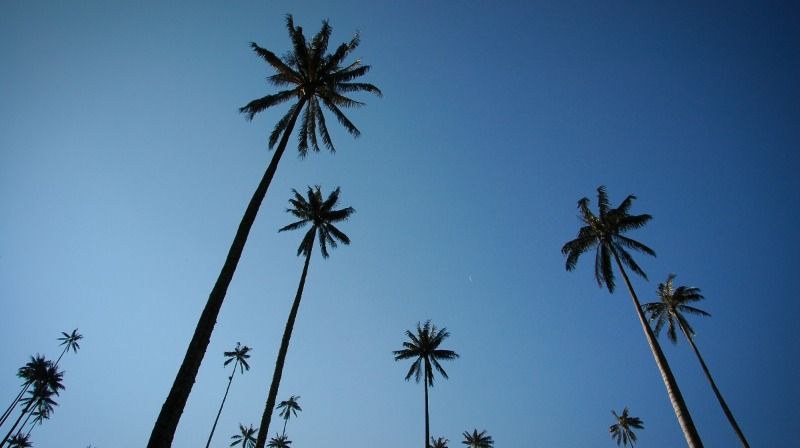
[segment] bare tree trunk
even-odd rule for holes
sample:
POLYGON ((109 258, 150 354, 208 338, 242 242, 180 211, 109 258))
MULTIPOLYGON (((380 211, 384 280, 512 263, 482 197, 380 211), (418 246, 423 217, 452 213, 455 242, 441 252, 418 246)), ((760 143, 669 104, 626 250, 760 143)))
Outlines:
POLYGON ((0 448, 4 446, 9 439, 24 415, 28 413, 33 404, 33 400, 31 400, 20 414, 20 415, 12 427, 6 435, 0 444, 0 448))
POLYGON ((224 396, 217 414, 210 434, 207 443, 206 448, 209 448, 217 424, 226 400, 229 390, 231 386, 232 380, 235 374, 236 368, 240 360, 236 359, 231 376, 229 378, 229 382, 226 388, 224 396))
POLYGON ((427 378, 428 378, 427 366, 426 365, 425 380, 424 378, 425 388, 425 443, 424 448, 428 448, 430 438, 429 433, 430 435, 429 426, 429 417, 428 394, 428 382, 427 378))
POLYGON ((20 392, 17 396, 12 402, 4 413, 0 419, 0 426, 2 426, 13 411, 16 406, 30 386, 31 382, 27 382, 24 386, 20 392))
POLYGON ((695 427, 690 414, 666 359, 641 309, 640 303, 616 252, 611 249, 613 255, 626 284, 634 304, 636 312, 657 365, 665 385, 667 392, 680 426, 686 439, 688 447, 693 448, 702 448, 703 445, 695 427))
POLYGON ((287 125, 280 142, 265 173, 248 205, 241 221, 222 269, 205 305, 182 363, 153 428, 147 448, 166 448, 171 446, 173 438, 206 351, 228 288, 232 280, 247 239, 260 207, 265 197, 298 116, 304 105, 306 99, 302 97, 287 125))

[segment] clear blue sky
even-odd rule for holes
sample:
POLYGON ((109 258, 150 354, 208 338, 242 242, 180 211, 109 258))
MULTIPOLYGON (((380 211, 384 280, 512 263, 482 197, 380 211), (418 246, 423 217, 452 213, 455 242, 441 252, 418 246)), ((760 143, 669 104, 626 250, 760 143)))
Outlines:
MULTIPOLYGON (((431 392, 431 433, 459 446, 463 430, 487 429, 499 447, 610 447, 611 410, 626 407, 645 421, 641 446, 669 448, 685 443, 627 295, 600 290, 594 281, 591 254, 570 274, 558 249, 577 232, 576 201, 606 184, 615 206, 630 192, 639 196, 632 212, 653 214, 652 224, 630 235, 657 250, 658 258, 637 257, 651 279, 633 281, 643 301, 652 301, 656 285, 675 271, 678 283, 701 287, 711 319, 694 320, 698 344, 752 446, 786 446, 800 415, 800 345, 795 331, 800 285, 797 232, 800 155, 800 10, 789 2, 711 3, 459 2, 248 1, 232 2, 8 2, 0 8, 0 310, 0 401, 10 401, 17 389, 16 369, 37 351, 56 357, 58 333, 78 327, 85 336, 80 353, 64 359, 66 387, 52 420, 33 433, 37 447, 139 447, 145 444, 246 205, 270 157, 265 139, 284 108, 269 111, 248 123, 236 108, 273 90, 263 79, 272 72, 247 46, 251 40, 280 54, 289 49, 283 15, 291 12, 310 35, 330 18, 336 45, 360 29, 363 43, 355 55, 374 68, 365 79, 382 88, 385 98, 361 97, 369 106, 349 113, 364 135, 354 141, 331 121, 338 152, 314 154, 302 161, 288 150, 254 227, 175 438, 175 447, 198 447, 205 441, 227 379, 222 353, 240 341, 253 347, 250 372, 235 380, 213 444, 226 447, 239 422, 258 424, 280 337, 303 263, 294 254, 301 235, 276 232, 291 219, 284 212, 291 188, 342 186, 342 201, 358 211, 342 228, 354 241, 325 260, 315 253, 278 399, 300 394, 304 413, 287 427, 295 448, 342 444, 394 448, 418 446, 423 436, 423 387, 402 381, 409 364, 394 363, 391 351, 400 348, 405 330, 428 318, 451 331, 446 347, 462 354, 431 392)), ((733 447, 737 443, 687 344, 663 344, 706 447, 733 447)))

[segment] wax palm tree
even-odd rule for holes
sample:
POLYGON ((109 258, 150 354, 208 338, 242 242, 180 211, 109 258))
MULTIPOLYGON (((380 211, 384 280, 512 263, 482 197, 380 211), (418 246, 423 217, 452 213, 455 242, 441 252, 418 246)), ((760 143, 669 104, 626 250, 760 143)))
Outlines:
POLYGON ((286 423, 287 425, 288 421, 292 414, 296 417, 298 411, 303 412, 297 400, 301 397, 292 395, 288 400, 281 401, 277 406, 276 409, 281 409, 279 416, 284 419, 284 424, 282 434, 285 435, 286 423))
POLYGON ((292 441, 287 438, 285 434, 283 435, 276 435, 276 436, 270 439, 267 445, 270 448, 290 448, 292 441))
POLYGON ((358 34, 347 43, 342 43, 333 54, 326 54, 332 29, 326 21, 310 42, 306 41, 301 27, 295 25, 290 15, 285 19, 293 47, 292 52, 282 58, 254 43, 250 44, 258 56, 264 59, 277 73, 268 78, 275 86, 292 88, 251 101, 239 110, 251 119, 260 112, 288 101, 295 101, 285 115, 279 120, 269 138, 270 149, 277 144, 274 155, 248 205, 221 271, 201 315, 183 361, 157 419, 147 446, 151 448, 169 447, 198 372, 229 285, 232 279, 250 231, 301 111, 305 111, 300 124, 298 150, 302 157, 309 149, 318 150, 317 130, 324 145, 333 152, 334 148, 320 104, 329 110, 351 135, 357 136, 361 133, 340 109, 364 105, 344 95, 353 92, 366 92, 381 95, 380 90, 371 84, 352 82, 370 71, 370 65, 362 65, 359 59, 345 64, 345 59, 357 48, 360 40, 358 34))
POLYGON ((79 341, 83 339, 83 335, 79 334, 77 327, 69 334, 65 332, 62 332, 63 337, 57 339, 61 341, 60 346, 64 346, 63 350, 57 359, 55 363, 57 367, 63 355, 71 349, 75 354, 80 348, 79 341))
POLYGON ((636 196, 629 195, 617 208, 610 208, 605 188, 602 186, 597 189, 599 214, 595 215, 589 208, 589 198, 583 198, 578 203, 579 217, 585 225, 579 229, 577 238, 566 243, 561 250, 566 257, 566 270, 573 271, 581 255, 596 248, 595 263, 595 278, 600 287, 605 285, 610 293, 614 291, 615 284, 611 259, 613 258, 625 282, 634 305, 635 310, 666 387, 668 395, 689 447, 694 448, 703 447, 700 439, 678 386, 659 344, 645 318, 637 296, 631 284, 623 265, 627 266, 635 273, 646 278, 646 274, 633 259, 627 249, 636 250, 655 257, 655 252, 646 245, 622 235, 627 231, 643 227, 652 217, 648 214, 630 215, 629 210, 636 196))
POLYGON ((24 436, 19 433, 10 439, 9 444, 9 448, 28 448, 33 446, 29 439, 27 435, 24 436))
POLYGON ((492 448, 494 444, 492 437, 487 434, 486 430, 483 430, 479 433, 475 428, 471 434, 467 431, 463 432, 464 439, 461 443, 466 445, 470 448, 492 448))
POLYGON ((48 368, 52 362, 47 360, 44 356, 37 354, 35 357, 31 355, 30 361, 18 369, 17 376, 24 381, 18 394, 0 418, 0 427, 4 424, 24 395, 29 390, 30 386, 38 381, 44 381, 48 373, 48 368))
POLYGON ((617 422, 609 427, 609 432, 611 436, 616 442, 619 447, 620 443, 625 448, 629 443, 632 448, 638 438, 632 429, 642 429, 644 428, 642 420, 640 418, 628 415, 628 407, 625 407, 621 415, 617 415, 615 411, 611 411, 617 422))
POLYGON ((226 400, 233 379, 238 366, 242 375, 245 369, 249 371, 250 367, 247 360, 251 356, 247 353, 252 349, 249 346, 243 346, 238 341, 237 344, 233 351, 223 352, 226 359, 223 366, 227 366, 233 361, 233 367, 225 393, 217 414, 210 434, 207 443, 206 448, 208 448, 213 437, 214 432, 226 400))
POLYGON ((441 437, 435 439, 431 436, 430 448, 448 448, 448 446, 449 440, 445 438, 441 437))
POLYGON ((695 333, 684 314, 689 314, 701 316, 711 316, 707 312, 689 305, 704 299, 699 288, 683 286, 674 287, 675 274, 670 274, 665 283, 659 283, 657 290, 657 296, 660 301, 644 304, 643 309, 648 316, 651 323, 655 322, 654 332, 657 337, 666 324, 667 330, 667 337, 673 343, 677 343, 676 327, 680 329, 690 344, 719 403, 730 424, 734 430, 743 447, 749 448, 749 444, 715 383, 705 362, 698 349, 694 340, 695 333))
POLYGON ((321 253, 324 258, 329 258, 328 246, 335 248, 339 243, 350 245, 350 238, 337 228, 335 224, 346 220, 356 211, 351 207, 336 210, 340 192, 338 187, 323 200, 323 195, 319 186, 313 188, 309 187, 305 197, 293 189, 294 198, 289 201, 292 207, 286 210, 300 220, 280 228, 279 232, 298 229, 310 226, 298 247, 297 256, 305 255, 305 261, 296 295, 284 331, 276 363, 272 381, 269 390, 258 436, 256 448, 264 448, 275 403, 289 344, 303 292, 315 239, 318 239, 321 253))
POLYGON ((248 427, 244 427, 240 422, 239 426, 240 434, 236 434, 230 438, 234 441, 230 444, 230 448, 240 444, 243 448, 254 448, 256 441, 255 435, 258 428, 253 428, 252 424, 248 427))
POLYGON ((413 376, 416 382, 420 381, 421 375, 424 379, 425 421, 425 448, 430 438, 428 402, 428 386, 433 387, 434 377, 434 368, 441 374, 443 378, 448 379, 448 375, 439 362, 441 360, 452 360, 458 358, 458 354, 453 351, 438 348, 441 344, 450 334, 445 328, 438 330, 428 319, 422 327, 418 321, 416 334, 407 329, 406 334, 409 340, 403 343, 403 349, 394 351, 395 361, 410 359, 415 359, 405 377, 406 382, 413 376))
POLYGON ((28 392, 30 396, 20 401, 25 405, 17 420, 15 422, 0 444, 0 448, 2 448, 11 437, 21 420, 27 415, 25 421, 21 426, 24 427, 35 405, 38 409, 46 409, 51 412, 56 403, 51 397, 59 395, 60 390, 64 389, 63 383, 63 372, 57 370, 56 366, 51 361, 47 361, 47 365, 45 374, 37 379, 33 384, 33 389, 28 392))

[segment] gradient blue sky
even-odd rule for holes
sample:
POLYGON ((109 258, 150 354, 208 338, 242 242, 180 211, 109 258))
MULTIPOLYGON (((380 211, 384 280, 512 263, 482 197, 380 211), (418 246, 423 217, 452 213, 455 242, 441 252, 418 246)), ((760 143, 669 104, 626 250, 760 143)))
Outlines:
MULTIPOLYGON (((800 415, 800 349, 796 329, 800 237, 796 231, 800 157, 800 9, 793 2, 356 2, 352 1, 114 2, 4 1, 0 10, 0 294, 3 324, 0 328, 0 399, 11 400, 17 388, 16 369, 37 351, 56 357, 58 333, 78 327, 85 337, 81 352, 64 359, 66 387, 52 420, 34 432, 35 447, 136 447, 145 445, 246 204, 269 159, 265 138, 285 108, 268 111, 248 123, 236 108, 273 90, 263 79, 272 72, 247 47, 251 40, 280 54, 289 48, 283 16, 291 12, 310 35, 330 18, 336 45, 361 30, 362 44, 355 54, 374 69, 365 79, 383 88, 385 98, 361 97, 369 106, 349 113, 364 135, 354 140, 335 127, 336 154, 322 153, 301 160, 288 150, 252 232, 174 441, 176 448, 204 443, 226 383, 222 352, 241 342, 253 347, 250 373, 236 378, 213 445, 226 447, 239 422, 258 424, 279 341, 303 262, 294 254, 301 235, 276 233, 291 218, 284 213, 291 188, 342 186, 342 201, 358 211, 342 228, 354 241, 325 260, 314 256, 278 399, 300 394, 304 413, 287 427, 295 448, 341 445, 395 447, 419 446, 423 435, 423 387, 402 381, 409 364, 392 361, 407 329, 428 318, 452 332, 446 346, 462 354, 431 392, 431 432, 459 447, 463 430, 487 429, 498 446, 610 447, 611 410, 627 406, 645 422, 640 445, 667 448, 685 443, 627 295, 599 289, 593 279, 592 256, 582 259, 576 272, 566 273, 559 248, 577 232, 576 201, 606 184, 614 206, 631 192, 639 196, 632 212, 653 214, 652 224, 630 235, 657 250, 658 258, 637 257, 651 279, 634 281, 642 301, 652 301, 656 285, 675 271, 678 283, 701 287, 712 319, 694 320, 698 344, 752 446, 786 446, 800 415)), ((735 446, 736 440, 686 343, 663 344, 706 447, 735 446)))

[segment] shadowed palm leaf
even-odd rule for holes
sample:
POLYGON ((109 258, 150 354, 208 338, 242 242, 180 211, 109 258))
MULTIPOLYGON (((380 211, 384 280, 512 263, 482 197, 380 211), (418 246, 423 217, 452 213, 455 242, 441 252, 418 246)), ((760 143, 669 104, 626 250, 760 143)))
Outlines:
POLYGON ((71 349, 75 354, 80 348, 79 341, 83 339, 83 335, 79 334, 77 328, 70 333, 62 332, 62 337, 58 338, 59 341, 61 341, 60 346, 65 346, 61 354, 57 360, 55 365, 58 365, 60 361, 62 356, 71 349))
POLYGON ((235 435, 231 437, 232 442, 229 447, 233 447, 240 444, 242 448, 254 448, 256 440, 254 436, 258 428, 255 428, 251 425, 244 427, 240 422, 239 427, 240 433, 235 435))
POLYGON ((280 436, 276 434, 276 436, 270 439, 267 445, 270 448, 290 448, 292 441, 288 439, 285 435, 280 435, 280 436))
POLYGON ((434 439, 432 436, 431 439, 430 448, 448 448, 448 446, 449 440, 445 438, 441 437, 434 439))
POLYGON ((463 432, 464 439, 461 443, 466 445, 470 448, 492 448, 494 444, 492 437, 487 434, 486 430, 483 430, 479 433, 475 428, 471 434, 467 431, 463 432))
POLYGON ((28 448, 33 446, 29 439, 28 435, 17 434, 9 440, 9 448, 28 448))
POLYGON ((284 419, 284 425, 282 433, 285 435, 286 424, 288 423, 289 418, 293 415, 297 418, 297 412, 303 412, 297 400, 301 397, 292 395, 288 400, 281 401, 276 408, 281 410, 279 416, 284 419))
POLYGON ((621 415, 617 415, 616 411, 611 411, 617 422, 609 427, 609 432, 611 436, 616 442, 619 447, 620 443, 624 447, 628 445, 634 446, 637 439, 636 435, 633 431, 633 429, 643 429, 644 427, 641 419, 633 416, 629 416, 627 406, 623 411, 621 415))

